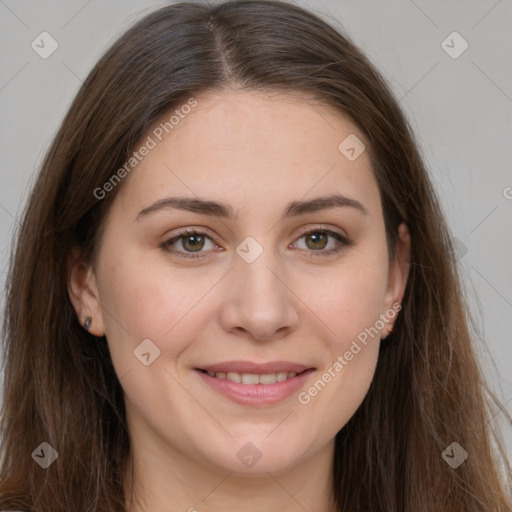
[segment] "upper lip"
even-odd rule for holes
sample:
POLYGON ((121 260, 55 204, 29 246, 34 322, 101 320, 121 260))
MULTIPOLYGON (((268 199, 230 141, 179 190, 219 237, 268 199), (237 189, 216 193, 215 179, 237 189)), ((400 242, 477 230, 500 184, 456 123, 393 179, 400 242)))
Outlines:
POLYGON ((226 372, 260 374, 268 374, 282 372, 291 372, 300 373, 308 369, 313 368, 308 366, 294 362, 286 361, 277 361, 262 363, 256 363, 249 361, 242 361, 230 361, 198 367, 196 369, 214 372, 226 372))

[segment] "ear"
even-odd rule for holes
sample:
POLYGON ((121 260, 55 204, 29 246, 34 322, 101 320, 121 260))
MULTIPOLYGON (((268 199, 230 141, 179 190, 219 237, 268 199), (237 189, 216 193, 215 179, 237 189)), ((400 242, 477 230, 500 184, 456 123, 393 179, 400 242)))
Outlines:
MULTIPOLYGON (((411 240, 407 224, 403 223, 398 228, 398 238, 395 247, 395 256, 389 263, 388 282, 385 299, 385 305, 386 311, 395 310, 396 306, 393 309, 393 304, 401 304, 404 296, 410 267, 410 254, 411 240)), ((387 336, 393 327, 394 319, 388 321, 383 333, 383 337, 387 336)))
POLYGON ((83 326, 87 317, 91 317, 91 324, 88 332, 96 336, 104 336, 104 327, 101 304, 100 303, 95 273, 91 265, 83 261, 79 250, 74 249, 68 262, 67 285, 68 293, 72 304, 77 314, 79 323, 83 326))

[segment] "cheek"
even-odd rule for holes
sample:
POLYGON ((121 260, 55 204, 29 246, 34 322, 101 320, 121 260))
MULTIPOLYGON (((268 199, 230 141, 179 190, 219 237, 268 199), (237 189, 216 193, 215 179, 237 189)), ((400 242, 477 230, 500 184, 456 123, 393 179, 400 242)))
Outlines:
POLYGON ((357 253, 343 268, 338 268, 330 280, 326 279, 323 288, 310 288, 310 300, 315 306, 314 311, 330 329, 326 344, 329 356, 324 359, 324 364, 315 381, 298 397, 301 404, 313 414, 321 415, 324 419, 322 428, 326 429, 325 435, 333 435, 347 423, 361 404, 371 384, 378 358, 381 331, 383 327, 381 316, 385 312, 383 308, 387 281, 386 260, 373 257, 371 252, 357 253))
POLYGON ((387 279, 386 263, 363 255, 354 255, 351 262, 344 262, 342 266, 332 270, 331 275, 325 277, 314 286, 307 279, 303 278, 303 296, 308 297, 307 301, 315 312, 327 325, 333 338, 332 345, 338 353, 343 350, 349 341, 356 338, 360 333, 373 326, 384 311, 387 279))
POLYGON ((346 425, 362 403, 372 382, 378 358, 380 343, 380 330, 376 324, 382 311, 382 281, 363 281, 355 275, 339 281, 330 291, 331 300, 323 299, 324 314, 319 315, 332 331, 324 344, 327 349, 322 365, 315 379, 298 396, 298 401, 312 417, 321 417, 322 421, 315 425, 318 430, 315 434, 318 438, 330 438, 346 425))
POLYGON ((108 340, 114 364, 132 365, 134 360, 133 352, 144 340, 149 339, 158 347, 168 362, 174 360, 201 326, 201 319, 205 315, 198 315, 202 300, 215 283, 214 274, 207 278, 196 276, 193 269, 181 270, 162 263, 161 257, 149 258, 136 252, 117 250, 116 254, 124 254, 123 258, 112 258, 100 274, 100 292, 106 336, 108 340))

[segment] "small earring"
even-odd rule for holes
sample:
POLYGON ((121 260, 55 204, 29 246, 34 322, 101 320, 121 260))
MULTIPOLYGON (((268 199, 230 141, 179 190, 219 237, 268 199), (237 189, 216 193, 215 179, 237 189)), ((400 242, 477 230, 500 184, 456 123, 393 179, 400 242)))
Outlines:
POLYGON ((393 330, 393 327, 391 327, 388 332, 386 336, 383 339, 382 337, 382 341, 388 341, 393 330))
POLYGON ((89 316, 87 316, 83 325, 85 329, 89 330, 90 326, 91 326, 92 318, 89 316))

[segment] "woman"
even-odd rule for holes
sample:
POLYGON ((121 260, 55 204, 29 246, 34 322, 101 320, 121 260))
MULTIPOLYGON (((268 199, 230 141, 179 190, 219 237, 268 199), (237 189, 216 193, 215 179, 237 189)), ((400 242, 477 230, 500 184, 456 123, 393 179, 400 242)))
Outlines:
POLYGON ((362 54, 343 36, 311 13, 282 2, 247 0, 210 6, 181 2, 148 15, 119 39, 93 69, 69 110, 43 164, 21 224, 9 278, 4 337, 6 362, 0 507, 33 510, 158 511, 162 510, 401 511, 508 511, 511 470, 487 416, 494 399, 483 380, 473 349, 448 230, 408 125, 382 78, 362 54))

